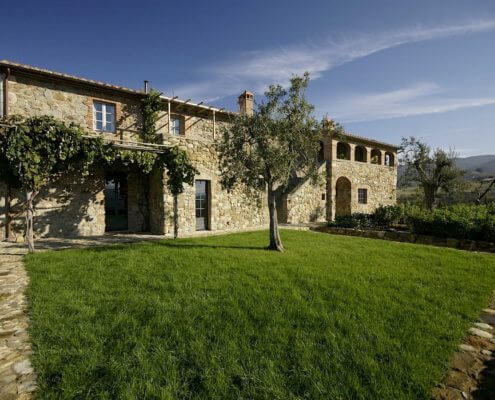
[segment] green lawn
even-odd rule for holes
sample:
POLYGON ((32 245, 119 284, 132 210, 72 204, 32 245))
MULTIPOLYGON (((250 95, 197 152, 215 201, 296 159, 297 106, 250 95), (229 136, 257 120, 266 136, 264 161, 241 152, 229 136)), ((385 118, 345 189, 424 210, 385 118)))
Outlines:
POLYGON ((34 364, 39 374, 39 397, 43 399, 236 399, 426 399, 431 389, 443 376, 449 359, 472 322, 488 303, 495 285, 495 256, 450 249, 308 232, 282 231, 282 238, 287 251, 282 254, 266 251, 268 232, 259 232, 91 249, 39 253, 26 257, 30 281, 28 292, 34 350, 34 364))

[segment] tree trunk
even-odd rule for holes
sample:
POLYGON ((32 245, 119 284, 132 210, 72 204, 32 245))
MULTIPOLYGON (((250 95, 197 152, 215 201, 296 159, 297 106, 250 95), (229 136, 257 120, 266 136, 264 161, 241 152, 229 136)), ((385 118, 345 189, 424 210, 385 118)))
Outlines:
POLYGON ((435 197, 436 191, 434 188, 428 186, 424 186, 424 203, 426 208, 431 211, 433 207, 435 201, 435 197))
POLYGON ((5 237, 7 241, 12 241, 14 240, 12 228, 12 219, 11 208, 12 194, 12 190, 10 185, 7 185, 7 191, 5 201, 6 209, 5 216, 6 214, 5 231, 5 237))
POLYGON ((268 193, 268 202, 270 221, 270 240, 269 249, 274 250, 281 251, 279 252, 285 251, 281 241, 278 228, 278 224, 276 204, 276 197, 272 189, 273 188, 269 188, 268 193))
POLYGON ((28 247, 29 254, 34 252, 34 238, 33 227, 34 209, 33 204, 34 192, 28 190, 26 193, 26 240, 28 247))
POLYGON ((174 238, 175 240, 178 236, 179 230, 178 211, 178 195, 174 194, 173 197, 173 212, 174 232, 174 238))
POLYGON ((493 179, 485 190, 480 194, 476 200, 476 204, 481 204, 481 202, 483 199, 488 193, 491 189, 492 187, 495 183, 495 179, 493 179))

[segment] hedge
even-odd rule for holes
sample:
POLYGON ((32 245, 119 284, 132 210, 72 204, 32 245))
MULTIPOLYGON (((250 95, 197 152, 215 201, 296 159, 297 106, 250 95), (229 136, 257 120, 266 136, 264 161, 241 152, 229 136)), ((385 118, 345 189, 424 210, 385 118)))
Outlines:
POLYGON ((451 206, 438 208, 431 211, 415 206, 406 206, 402 205, 392 206, 379 206, 373 214, 356 213, 348 216, 337 216, 334 221, 329 223, 329 226, 363 229, 376 228, 386 229, 400 225, 406 225, 413 233, 460 239, 482 240, 491 242, 495 241, 495 205, 480 205, 459 204, 451 206))

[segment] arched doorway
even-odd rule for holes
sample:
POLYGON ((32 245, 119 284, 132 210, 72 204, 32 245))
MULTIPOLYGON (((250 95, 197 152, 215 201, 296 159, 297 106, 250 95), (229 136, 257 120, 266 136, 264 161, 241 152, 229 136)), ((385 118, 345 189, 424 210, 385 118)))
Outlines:
POLYGON ((335 210, 335 216, 350 215, 351 213, 351 183, 349 179, 345 177, 341 177, 336 181, 335 210))

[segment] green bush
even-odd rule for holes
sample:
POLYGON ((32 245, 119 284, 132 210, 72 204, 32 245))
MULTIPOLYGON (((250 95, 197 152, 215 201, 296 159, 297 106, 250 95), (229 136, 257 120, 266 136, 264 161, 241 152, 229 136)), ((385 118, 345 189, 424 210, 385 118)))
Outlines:
POLYGON ((409 226, 414 233, 462 239, 493 241, 495 240, 495 209, 491 206, 459 204, 447 207, 439 208, 430 211, 416 207, 408 207, 406 218, 409 226))
POLYGON ((404 219, 405 211, 405 207, 401 205, 394 205, 384 206, 380 205, 380 206, 376 208, 372 216, 374 226, 387 228, 391 226, 403 223, 404 219))
POLYGON ((439 237, 488 241, 495 241, 495 204, 482 205, 458 204, 446 207, 437 208, 432 211, 413 205, 379 206, 373 214, 355 213, 348 216, 337 216, 334 222, 329 223, 329 226, 360 229, 375 228, 387 228, 401 224, 407 225, 412 232, 419 234, 431 235, 439 237))
POLYGON ((339 227, 346 228, 355 228, 360 229, 373 227, 373 219, 372 214, 359 213, 355 213, 351 215, 341 216, 336 216, 334 221, 329 223, 329 226, 339 227))

